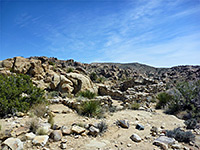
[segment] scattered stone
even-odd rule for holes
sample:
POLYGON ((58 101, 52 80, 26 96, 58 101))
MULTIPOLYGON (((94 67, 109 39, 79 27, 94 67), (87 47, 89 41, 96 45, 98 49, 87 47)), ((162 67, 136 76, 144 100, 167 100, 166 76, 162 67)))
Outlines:
POLYGON ((183 147, 179 144, 173 144, 170 146, 174 149, 181 149, 183 147))
POLYGON ((71 133, 71 129, 65 126, 62 126, 61 129, 63 135, 70 135, 71 133))
POLYGON ((136 134, 132 134, 134 135, 130 135, 132 136, 130 137, 132 141, 133 140, 135 142, 141 142, 142 139, 140 138, 141 137, 136 134))
POLYGON ((144 130, 144 126, 139 124, 137 124, 136 127, 136 129, 140 130, 144 130))
POLYGON ((25 136, 27 140, 33 140, 34 139, 36 135, 34 133, 30 132, 31 133, 26 133, 25 136))
POLYGON ((39 135, 41 136, 37 136, 33 139, 32 143, 37 146, 45 146, 49 138, 49 136, 47 135, 39 135))
POLYGON ((175 143, 175 139, 174 138, 170 138, 166 136, 161 136, 159 137, 153 141, 153 143, 154 145, 162 147, 164 150, 167 150, 168 149, 168 145, 171 145, 175 143))
POLYGON ((22 143, 20 139, 11 137, 11 138, 6 139, 3 143, 2 145, 2 149, 4 149, 8 148, 9 149, 10 148, 12 150, 23 150, 23 141, 22 143))
POLYGON ((80 126, 75 125, 73 126, 72 127, 71 131, 76 134, 80 134, 84 132, 85 132, 85 128, 80 127, 80 126))
POLYGON ((55 130, 51 132, 50 137, 52 139, 54 140, 52 141, 60 141, 62 138, 62 132, 59 130, 55 130))
POLYGON ((127 147, 131 147, 131 144, 127 144, 127 147))
POLYGON ((97 136, 99 133, 99 129, 93 126, 90 126, 89 130, 89 134, 93 136, 97 136))
POLYGON ((92 140, 91 142, 90 140, 90 143, 85 145, 86 149, 101 149, 105 147, 106 145, 106 143, 105 142, 101 142, 96 140, 92 140))
POLYGON ((67 148, 67 144, 62 142, 61 141, 60 148, 62 149, 66 149, 67 148))
POLYGON ((119 125, 123 128, 129 128, 129 124, 128 120, 118 120, 117 123, 119 125))

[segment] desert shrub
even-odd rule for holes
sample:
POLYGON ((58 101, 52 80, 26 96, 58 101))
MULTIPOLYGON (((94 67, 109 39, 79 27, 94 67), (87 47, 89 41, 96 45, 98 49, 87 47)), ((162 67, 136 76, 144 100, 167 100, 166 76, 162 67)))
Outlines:
POLYGON ((50 66, 51 65, 54 66, 56 64, 54 62, 50 61, 48 62, 50 66))
POLYGON ((82 102, 78 111, 79 111, 79 114, 84 115, 90 117, 101 117, 102 112, 100 102, 95 100, 90 100, 88 101, 82 102))
POLYGON ((134 110, 138 110, 140 106, 140 103, 136 102, 134 102, 130 104, 130 109, 134 110))
POLYGON ((39 119, 37 118, 32 118, 28 123, 27 121, 27 125, 28 125, 31 132, 36 133, 37 130, 39 126, 39 119))
POLYGON ((82 91, 77 94, 79 96, 85 97, 89 99, 93 99, 96 95, 95 93, 91 92, 88 90, 84 91, 82 91))
POLYGON ((100 77, 96 79, 96 82, 99 83, 104 83, 105 82, 105 78, 104 77, 100 77))
POLYGON ((40 117, 44 117, 46 113, 47 114, 48 113, 47 104, 48 103, 38 103, 40 104, 36 104, 32 106, 30 112, 34 114, 35 116, 40 117))
POLYGON ((39 128, 36 130, 36 134, 39 135, 47 135, 48 133, 46 132, 48 131, 43 128, 39 128))
POLYGON ((90 78, 94 83, 97 79, 97 76, 95 72, 93 72, 90 74, 90 78))
POLYGON ((103 121, 101 121, 101 122, 97 124, 97 128, 99 129, 100 133, 101 134, 105 132, 106 132, 106 131, 108 127, 107 123, 103 121))
POLYGON ((54 124, 54 118, 52 114, 49 114, 48 123, 52 124, 51 125, 51 128, 53 128, 54 124))
POLYGON ((3 117, 8 114, 13 114, 18 111, 21 112, 23 112, 28 111, 33 104, 41 103, 41 102, 45 101, 44 95, 44 91, 38 88, 33 85, 31 80, 29 76, 25 75, 16 75, 6 76, 0 75, 0 117, 3 117))
POLYGON ((50 98, 58 97, 59 96, 59 92, 57 91, 52 91, 47 93, 47 98, 52 99, 50 98))
POLYGON ((199 81, 193 82, 182 82, 177 84, 176 87, 177 91, 174 92, 172 99, 173 99, 170 103, 168 107, 167 112, 172 114, 176 114, 180 112, 185 111, 189 113, 187 114, 193 118, 194 118, 198 121, 200 121, 200 109, 199 107, 200 103, 199 98, 200 100, 200 79, 199 81))
POLYGON ((174 130, 170 130, 168 131, 167 129, 166 136, 174 138, 178 141, 181 142, 189 143, 190 141, 194 141, 195 139, 195 135, 190 131, 186 131, 182 130, 179 128, 175 128, 174 130))
POLYGON ((190 119, 189 119, 184 122, 185 124, 187 129, 195 129, 197 124, 197 120, 194 118, 190 119))
POLYGON ((112 106, 108 106, 109 113, 110 112, 112 112, 113 113, 117 111, 117 106, 110 105, 112 106))
POLYGON ((75 70, 72 68, 68 68, 67 71, 67 73, 73 72, 75 70))
POLYGON ((159 109, 163 108, 165 106, 171 101, 173 97, 167 93, 163 92, 161 94, 160 92, 157 96, 158 102, 156 105, 156 108, 159 109))

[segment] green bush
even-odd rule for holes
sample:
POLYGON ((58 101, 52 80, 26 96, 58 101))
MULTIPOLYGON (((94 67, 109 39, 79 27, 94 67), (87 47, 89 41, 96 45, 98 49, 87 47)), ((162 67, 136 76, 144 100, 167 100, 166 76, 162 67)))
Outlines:
POLYGON ((95 72, 93 72, 90 74, 90 78, 94 83, 97 79, 97 76, 95 72))
POLYGON ((160 92, 157 96, 158 102, 156 105, 156 109, 160 109, 167 105, 172 99, 173 97, 167 93, 163 92, 161 94, 160 92))
POLYGON ((136 102, 135 102, 131 104, 130 105, 130 109, 134 110, 138 110, 140 106, 140 103, 136 102))
POLYGON ((199 81, 193 82, 182 82, 177 84, 176 87, 177 91, 174 92, 173 96, 173 100, 171 101, 167 110, 168 113, 172 114, 176 114, 183 111, 186 111, 190 117, 190 118, 194 118, 198 121, 200 121, 200 109, 199 107, 200 103, 199 98, 200 100, 200 79, 199 81))
POLYGON ((48 62, 50 66, 51 65, 54 66, 56 64, 54 62, 50 61, 48 62))
POLYGON ((85 98, 91 99, 95 98, 96 94, 92 92, 91 92, 88 90, 84 91, 82 91, 78 93, 78 96, 87 97, 85 98))
POLYGON ((52 124, 51 125, 51 128, 53 128, 54 124, 54 118, 52 114, 49 114, 48 123, 52 124))
POLYGON ((72 68, 68 68, 67 71, 67 73, 73 72, 75 70, 72 68))
POLYGON ((59 92, 57 91, 52 91, 47 93, 47 98, 50 99, 55 98, 53 97, 58 97, 59 96, 59 92))
POLYGON ((80 113, 78 114, 84 115, 90 117, 101 117, 102 113, 100 102, 95 100, 90 100, 88 101, 82 102, 78 111, 80 113))
POLYGON ((13 114, 18 111, 23 112, 27 111, 30 107, 34 104, 40 103, 45 101, 44 95, 44 91, 38 88, 33 85, 31 80, 29 76, 25 75, 16 75, 6 76, 0 75, 0 117, 3 117, 8 114, 13 114))
POLYGON ((105 78, 104 77, 100 77, 96 79, 96 82, 99 83, 104 83, 105 82, 105 78))
POLYGON ((191 141, 194 141, 195 139, 195 135, 190 131, 186 131, 182 130, 179 128, 175 128, 174 130, 170 130, 168 131, 167 129, 166 136, 174 138, 179 142, 183 142, 188 143, 191 141))
POLYGON ((193 118, 194 119, 189 119, 184 122, 186 126, 187 129, 195 129, 197 124, 197 120, 193 118))
POLYGON ((0 132, 2 127, 0 124, 0 132))

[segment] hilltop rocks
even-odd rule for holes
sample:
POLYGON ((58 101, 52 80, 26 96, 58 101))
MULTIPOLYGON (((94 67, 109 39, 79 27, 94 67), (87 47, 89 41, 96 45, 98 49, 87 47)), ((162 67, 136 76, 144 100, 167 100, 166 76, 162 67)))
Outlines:
POLYGON ((79 91, 90 90, 91 92, 95 92, 96 94, 95 88, 94 90, 93 84, 89 77, 86 76, 81 74, 75 73, 69 73, 66 75, 68 79, 72 81, 74 89, 72 93, 75 94, 79 92, 79 91))

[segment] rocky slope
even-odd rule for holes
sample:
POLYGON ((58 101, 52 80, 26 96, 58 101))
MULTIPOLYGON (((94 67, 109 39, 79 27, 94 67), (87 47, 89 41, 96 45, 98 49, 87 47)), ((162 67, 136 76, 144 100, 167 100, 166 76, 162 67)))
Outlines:
POLYGON ((157 93, 165 90, 176 82, 181 81, 191 81, 200 79, 200 66, 180 66, 169 68, 156 68, 149 66, 136 63, 127 64, 111 63, 98 63, 86 64, 77 62, 73 60, 59 60, 55 58, 39 57, 33 57, 27 58, 19 57, 15 57, 0 61, 0 74, 8 75, 20 73, 29 75, 35 85, 49 92, 54 91, 58 92, 59 96, 47 100, 51 103, 48 110, 54 117, 55 121, 53 129, 49 123, 47 118, 40 118, 38 127, 45 131, 45 135, 40 135, 30 132, 28 123, 30 123, 33 119, 30 114, 19 113, 6 119, 0 119, 0 125, 2 125, 0 136, 0 143, 3 150, 12 149, 24 150, 41 149, 45 150, 64 149, 80 149, 84 150, 95 149, 101 149, 105 150, 116 149, 124 150, 129 149, 143 150, 162 149, 182 149, 186 150, 191 149, 197 150, 200 146, 200 129, 192 130, 196 137, 196 143, 185 144, 165 136, 166 130, 168 130, 180 127, 185 130, 183 121, 171 115, 165 115, 162 111, 154 109, 155 103, 151 103, 157 93), (111 106, 116 109, 116 112, 107 112, 104 119, 89 118, 78 115, 76 111, 80 104, 80 101, 87 101, 87 99, 81 99, 74 97, 78 92, 88 90, 99 95, 95 99, 99 100, 102 106, 111 106), (103 121, 109 126, 106 132, 101 135, 97 124, 103 121), (131 103, 136 101, 140 102, 141 106, 138 111, 128 109, 131 103))

